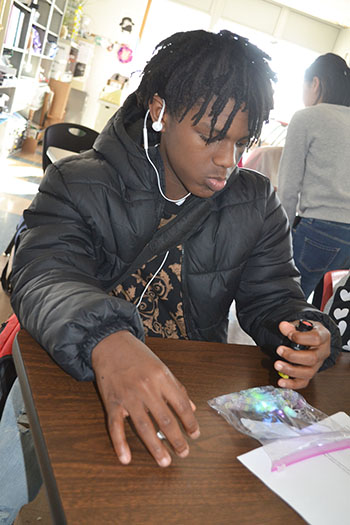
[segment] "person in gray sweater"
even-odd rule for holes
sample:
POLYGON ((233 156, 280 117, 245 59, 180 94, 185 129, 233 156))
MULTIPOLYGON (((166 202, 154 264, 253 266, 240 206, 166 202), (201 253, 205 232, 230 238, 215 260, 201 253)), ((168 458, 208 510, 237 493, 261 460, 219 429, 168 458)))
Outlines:
POLYGON ((289 125, 284 149, 281 159, 278 178, 278 191, 280 199, 287 213, 291 227, 293 226, 293 241, 294 259, 301 275, 301 286, 307 298, 327 271, 350 268, 350 109, 350 69, 341 57, 332 53, 328 53, 317 58, 305 73, 303 96, 305 108, 295 113, 289 125))

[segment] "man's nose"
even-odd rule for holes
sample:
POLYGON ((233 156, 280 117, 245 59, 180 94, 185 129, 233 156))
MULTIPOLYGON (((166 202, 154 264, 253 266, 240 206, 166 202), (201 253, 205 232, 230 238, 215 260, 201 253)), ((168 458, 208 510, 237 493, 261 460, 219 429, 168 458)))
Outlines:
POLYGON ((228 141, 222 140, 218 145, 218 147, 213 158, 214 163, 218 166, 222 167, 226 169, 230 169, 236 165, 235 156, 235 152, 236 150, 235 145, 228 141))

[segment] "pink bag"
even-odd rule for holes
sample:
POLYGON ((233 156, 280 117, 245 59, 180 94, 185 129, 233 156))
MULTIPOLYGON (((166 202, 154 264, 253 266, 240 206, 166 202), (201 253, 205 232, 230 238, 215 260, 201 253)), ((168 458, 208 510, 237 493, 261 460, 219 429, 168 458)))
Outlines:
POLYGON ((4 327, 0 333, 0 358, 4 357, 4 356, 12 354, 12 346, 14 339, 16 335, 20 329, 20 324, 15 314, 12 314, 6 322, 4 327))
POLYGON ((14 314, 0 327, 0 403, 0 418, 2 413, 7 397, 15 380, 17 375, 12 356, 12 347, 14 339, 20 328, 20 324, 15 314, 14 314))

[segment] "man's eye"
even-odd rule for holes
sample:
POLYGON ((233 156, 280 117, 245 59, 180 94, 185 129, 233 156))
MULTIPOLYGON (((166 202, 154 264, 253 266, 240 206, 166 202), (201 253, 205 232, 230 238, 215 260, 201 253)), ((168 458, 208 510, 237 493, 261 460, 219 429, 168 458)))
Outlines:
POLYGON ((245 148, 247 145, 247 143, 245 143, 237 142, 236 145, 237 148, 245 148))
POLYGON ((207 136, 201 134, 199 135, 202 140, 208 144, 209 139, 210 140, 210 144, 222 141, 223 139, 216 136, 217 137, 212 137, 211 139, 207 136))

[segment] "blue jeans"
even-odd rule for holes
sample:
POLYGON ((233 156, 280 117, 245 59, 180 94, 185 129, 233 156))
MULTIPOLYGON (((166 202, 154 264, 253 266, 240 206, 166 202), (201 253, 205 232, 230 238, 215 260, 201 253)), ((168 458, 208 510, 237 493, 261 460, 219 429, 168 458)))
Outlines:
POLYGON ((302 218, 293 231, 293 246, 295 263, 301 275, 301 286, 307 298, 316 287, 318 283, 328 271, 342 269, 350 269, 350 224, 314 219, 302 218))
POLYGON ((15 519, 21 507, 25 504, 34 499, 38 492, 42 483, 40 471, 37 461, 31 432, 28 426, 23 400, 18 379, 16 379, 11 390, 6 402, 0 423, 0 525, 11 525, 15 519))

